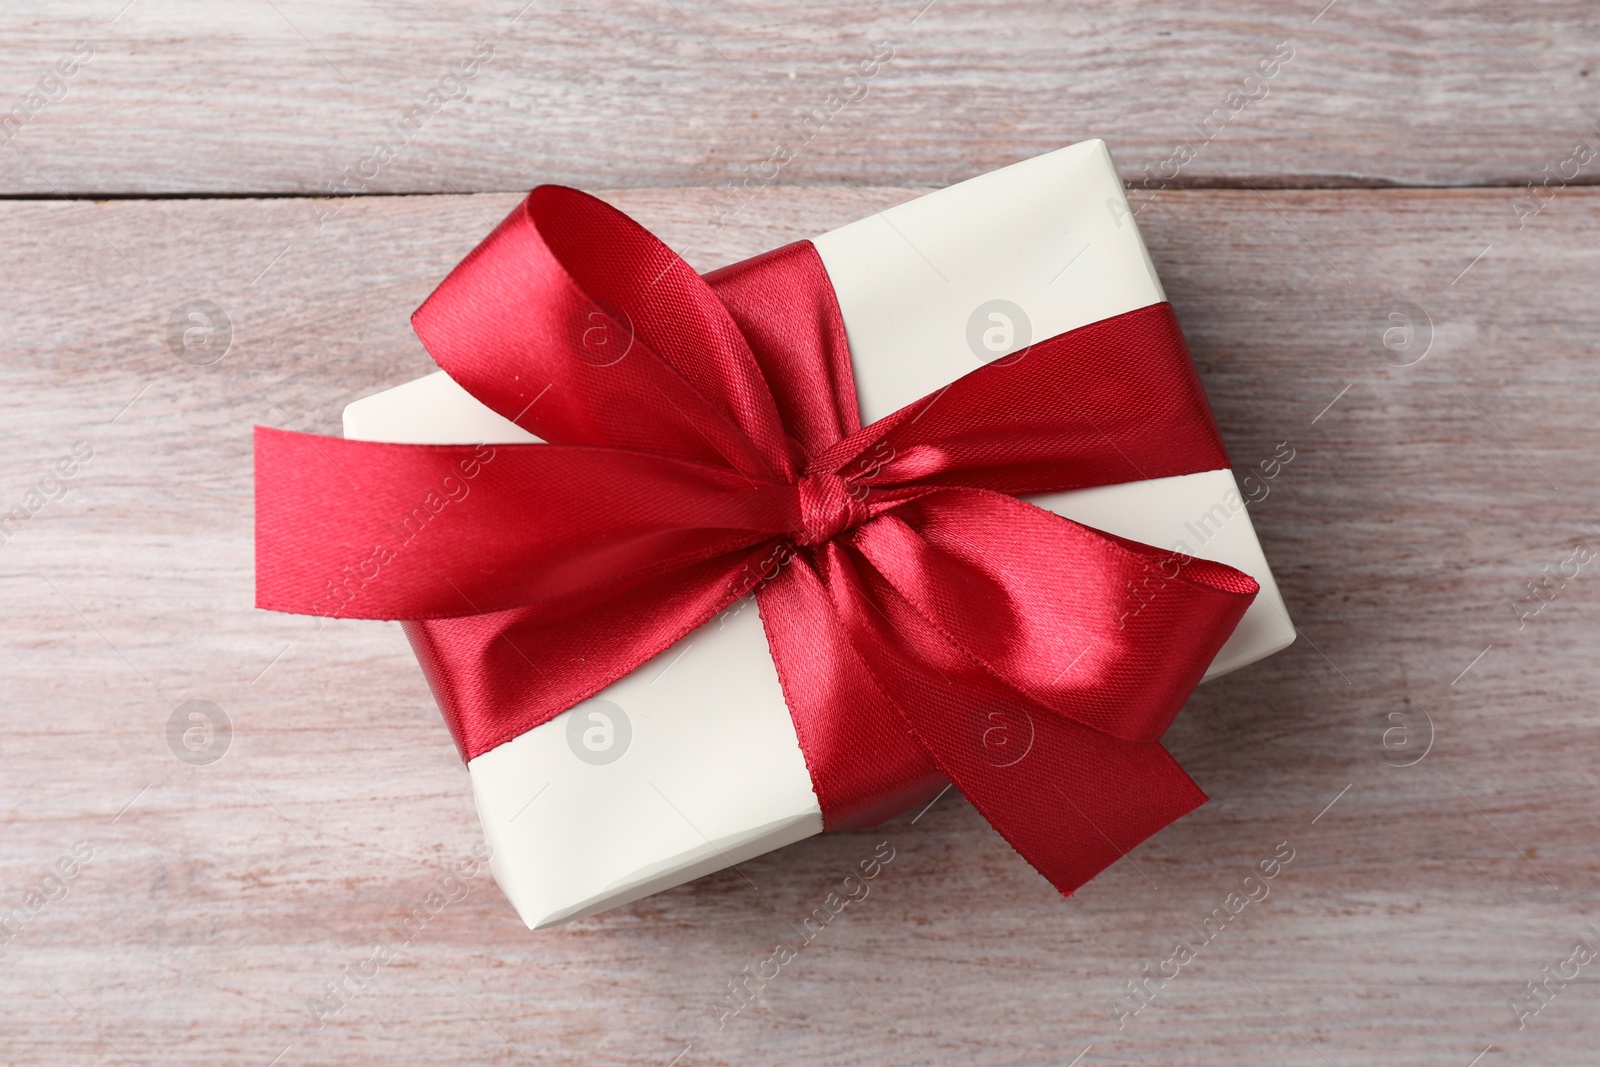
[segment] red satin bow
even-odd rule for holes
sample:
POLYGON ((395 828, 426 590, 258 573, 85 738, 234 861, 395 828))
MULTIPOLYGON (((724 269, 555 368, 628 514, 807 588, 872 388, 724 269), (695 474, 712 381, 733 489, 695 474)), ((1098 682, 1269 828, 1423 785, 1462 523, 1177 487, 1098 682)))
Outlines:
POLYGON ((353 441, 257 428, 257 605, 287 612, 412 620, 407 630, 464 756, 469 759, 533 728, 624 676, 754 589, 772 654, 829 829, 870 824, 903 809, 947 776, 1012 845, 1065 894, 1206 798, 1157 742, 1251 602, 1257 583, 1237 570, 1090 530, 1015 497, 1224 468, 1228 462, 1169 305, 1156 304, 1037 343, 871 425, 861 428, 848 347, 833 291, 814 246, 802 241, 703 277, 631 219, 574 189, 539 187, 443 283, 413 318, 436 362, 480 401, 551 444, 428 447, 353 441))

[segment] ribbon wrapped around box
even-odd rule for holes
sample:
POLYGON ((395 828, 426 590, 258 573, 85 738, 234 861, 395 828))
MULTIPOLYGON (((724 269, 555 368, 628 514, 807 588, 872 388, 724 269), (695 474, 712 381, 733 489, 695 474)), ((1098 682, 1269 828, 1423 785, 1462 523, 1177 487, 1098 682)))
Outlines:
POLYGON ((1196 683, 1285 647, 1295 636, 1240 499, 1202 389, 1102 142, 1089 141, 997 171, 702 277, 647 231, 605 203, 567 188, 540 186, 450 274, 412 320, 442 372, 349 405, 343 439, 257 428, 257 604, 271 610, 403 621, 469 771, 498 882, 531 928, 615 906, 823 830, 868 826, 925 801, 951 782, 1049 882, 1066 894, 1205 798, 1158 742, 1196 683))

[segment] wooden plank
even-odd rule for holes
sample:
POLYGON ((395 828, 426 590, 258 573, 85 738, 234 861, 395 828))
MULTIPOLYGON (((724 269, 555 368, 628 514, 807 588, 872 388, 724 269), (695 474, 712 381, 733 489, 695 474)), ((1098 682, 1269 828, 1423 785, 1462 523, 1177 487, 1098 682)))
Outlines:
MULTIPOLYGON (((1584 940, 1597 945, 1595 832, 1596 569, 1553 582, 1541 611, 1520 621, 1512 606, 1597 534, 1593 281, 1600 253, 1600 191, 1566 190, 1519 232, 1503 191, 1163 192, 1139 216, 1241 475, 1288 443, 1295 453, 1251 512, 1305 639, 1277 657, 1203 688, 1168 738, 1213 802, 1147 843, 1068 902, 1057 897, 961 800, 946 795, 923 818, 801 843, 728 872, 574 925, 529 935, 483 874, 404 945, 393 928, 478 840, 467 782, 397 627, 378 623, 316 624, 251 608, 251 423, 335 432, 344 403, 429 369, 406 316, 515 197, 364 198, 321 226, 303 200, 4 203, 0 506, 22 502, 78 440, 94 454, 1 548, 4 773, 0 780, 0 909, 22 908, 79 840, 91 860, 0 949, 0 1059, 16 1063, 975 1063, 1092 1064, 1469 1064, 1583 1062, 1596 1046, 1598 988, 1591 965, 1518 1030, 1507 1002, 1584 940), (723 1029, 711 1009, 747 965, 754 969, 853 864, 886 839, 897 852, 882 877, 723 1029), (1119 1029, 1112 1001, 1170 957, 1282 841, 1295 851, 1263 902, 1246 907, 1119 1029), (232 320, 232 349, 209 367, 181 363, 165 338, 170 313, 194 298, 216 302, 232 320), (201 767, 174 757, 167 722, 190 699, 224 707, 235 731, 223 759, 201 767), (1426 309, 1427 356, 1407 368, 1373 339, 1397 299, 1426 309), (306 1004, 388 941, 395 953, 322 1028, 306 1004)), ((611 197, 706 268, 840 223, 911 194, 910 189, 773 189, 720 228, 706 190, 634 190, 611 197)))
POLYGON ((1600 13, 1584 0, 1419 7, 1394 0, 1208 3, 1159 8, 1113 0, 1015 0, 999 7, 969 0, 804 4, 630 1, 592 8, 562 0, 469 0, 444 7, 415 0, 379 5, 341 0, 217 6, 192 0, 11 2, 0 13, 7 92, 0 109, 28 105, 27 94, 81 38, 94 56, 44 97, 0 155, 0 192, 14 194, 519 192, 544 181, 595 187, 692 185, 723 188, 728 182, 939 186, 1091 136, 1108 138, 1128 180, 1193 185, 1514 185, 1543 180, 1594 182, 1595 163, 1569 163, 1576 143, 1595 145, 1593 49, 1600 13), (494 49, 450 99, 397 132, 416 104, 472 58, 481 41, 494 49), (875 74, 856 83, 845 78, 877 56, 875 74), (393 159, 373 156, 379 143, 394 148, 393 159), (780 144, 791 161, 772 165, 780 144), (816 108, 823 117, 795 129, 816 108))

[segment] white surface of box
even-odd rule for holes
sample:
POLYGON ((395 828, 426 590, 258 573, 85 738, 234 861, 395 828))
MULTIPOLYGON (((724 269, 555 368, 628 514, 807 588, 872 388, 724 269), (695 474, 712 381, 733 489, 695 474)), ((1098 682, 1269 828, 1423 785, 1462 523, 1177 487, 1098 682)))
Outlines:
MULTIPOLYGON (((496 880, 531 929, 613 908, 822 831, 824 822, 753 603, 749 597, 592 699, 468 763, 496 880)), ((997 300, 1009 302, 994 340, 1039 340, 1166 299, 1104 143, 1093 139, 937 191, 813 239, 835 289, 848 336, 864 422, 870 423, 964 375, 980 364, 968 331, 976 310, 997 300)), ((1033 497, 1038 505, 1098 529, 1234 566, 1258 579, 1262 590, 1206 674, 1209 680, 1290 645, 1295 634, 1231 472, 1224 470, 1033 497)), ((535 442, 537 438, 487 408, 441 372, 351 403, 343 415, 348 438, 416 443, 535 442)))

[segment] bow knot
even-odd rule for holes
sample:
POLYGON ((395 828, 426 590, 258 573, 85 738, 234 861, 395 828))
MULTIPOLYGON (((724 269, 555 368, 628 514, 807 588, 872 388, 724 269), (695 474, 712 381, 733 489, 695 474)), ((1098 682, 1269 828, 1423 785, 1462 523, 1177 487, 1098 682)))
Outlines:
POLYGON ((863 487, 852 486, 835 473, 823 471, 806 474, 796 486, 800 517, 800 527, 794 541, 799 546, 812 546, 828 541, 864 522, 870 515, 864 503, 863 487))

